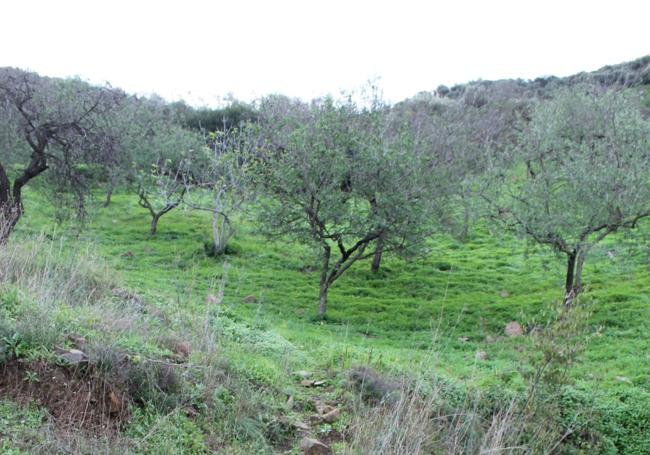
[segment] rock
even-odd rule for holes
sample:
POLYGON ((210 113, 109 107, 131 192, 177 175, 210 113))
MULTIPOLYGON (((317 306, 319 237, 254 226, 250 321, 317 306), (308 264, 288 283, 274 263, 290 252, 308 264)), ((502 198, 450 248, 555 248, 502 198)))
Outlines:
POLYGON ((510 293, 506 290, 502 290, 500 293, 500 295, 502 298, 506 298, 510 296, 510 293))
POLYGON ((300 421, 295 421, 297 422, 293 422, 292 425, 293 427, 300 431, 309 431, 311 430, 311 426, 308 424, 304 422, 300 421))
POLYGON ((317 381, 313 381, 312 385, 315 387, 320 387, 325 385, 326 383, 326 381, 322 380, 315 380, 317 381))
POLYGON ((289 409, 292 409, 294 404, 294 398, 292 394, 291 396, 289 396, 286 404, 289 409))
POLYGON ((632 382, 630 379, 624 376, 616 376, 615 379, 616 380, 620 382, 628 383, 631 384, 632 382))
POLYGON ((510 321, 506 326, 504 331, 507 336, 510 337, 515 337, 522 336, 524 332, 522 327, 519 323, 515 321, 510 321))
POLYGON ((317 440, 308 437, 304 437, 300 443, 300 448, 303 454, 310 455, 328 455, 332 453, 330 448, 325 444, 317 440))
POLYGON ((487 335, 485 338, 485 343, 490 344, 495 343, 497 341, 496 338, 490 335, 487 335))
POLYGON ((208 294, 205 299, 205 303, 208 305, 220 305, 223 303, 222 299, 212 294, 208 294))
POLYGON ((84 352, 77 349, 70 349, 70 350, 60 355, 61 360, 62 359, 71 365, 78 365, 84 363, 88 361, 88 356, 84 352))
POLYGON ((476 360, 483 361, 489 360, 489 356, 488 356, 487 352, 483 351, 477 351, 475 357, 476 360))
POLYGON ((248 295, 242 299, 242 302, 248 304, 257 303, 258 299, 256 295, 248 295))
POLYGON ((467 342, 469 341, 469 337, 465 336, 462 336, 457 339, 461 342, 467 342))
POLYGON ((332 424, 333 423, 339 420, 341 412, 339 408, 335 408, 332 410, 322 415, 322 420, 326 423, 332 424))
POLYGON ((313 387, 315 381, 311 380, 310 380, 304 379, 306 380, 303 380, 299 383, 304 387, 313 387))
POLYGON ((324 404, 323 404, 319 401, 317 401, 313 403, 319 415, 322 416, 335 410, 336 408, 332 406, 324 404))

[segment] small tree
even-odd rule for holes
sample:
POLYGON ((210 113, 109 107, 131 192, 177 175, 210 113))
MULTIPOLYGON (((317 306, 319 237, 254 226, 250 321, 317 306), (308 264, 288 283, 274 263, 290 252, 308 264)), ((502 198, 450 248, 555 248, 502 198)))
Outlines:
POLYGON ((137 193, 139 205, 148 210, 152 218, 150 230, 151 235, 156 235, 158 224, 161 217, 181 205, 187 192, 188 182, 195 182, 194 169, 198 168, 204 162, 200 160, 201 150, 205 147, 200 135, 184 129, 179 126, 169 125, 165 129, 151 130, 141 148, 145 157, 153 160, 146 170, 146 159, 140 163, 136 163, 138 179, 137 193))
POLYGON ((91 86, 78 80, 67 80, 40 77, 36 74, 12 68, 0 68, 0 121, 3 125, 1 139, 2 154, 0 158, 0 222, 4 227, 0 236, 0 242, 4 242, 13 230, 23 213, 23 189, 28 183, 48 170, 56 176, 52 189, 54 201, 63 199, 67 193, 75 196, 79 213, 83 213, 84 207, 83 201, 89 187, 83 173, 84 167, 103 166, 112 154, 117 140, 114 130, 107 128, 103 118, 123 100, 123 93, 111 89, 91 86))
POLYGON ((551 100, 538 103, 533 110, 532 118, 520 139, 520 144, 509 157, 512 172, 501 172, 501 194, 491 200, 498 207, 500 218, 506 222, 508 227, 540 244, 547 245, 566 256, 565 304, 570 305, 574 298, 582 289, 582 273, 585 260, 592 247, 609 235, 622 229, 634 228, 642 218, 650 216, 650 125, 641 117, 637 101, 631 95, 616 91, 600 92, 590 87, 581 86, 557 91, 551 100))
POLYGON ((180 205, 183 201, 186 192, 186 188, 183 178, 184 168, 184 163, 177 167, 171 167, 171 160, 167 160, 161 163, 152 165, 151 173, 141 175, 138 187, 138 204, 149 211, 152 219, 150 225, 150 235, 156 235, 157 231, 158 223, 161 217, 180 205))
POLYGON ((256 143, 252 134, 253 130, 249 128, 240 129, 235 128, 210 133, 210 141, 211 147, 207 154, 206 165, 202 166, 192 175, 193 179, 186 181, 186 188, 188 192, 186 203, 192 209, 208 211, 212 214, 212 231, 213 243, 210 253, 216 256, 224 254, 228 243, 236 232, 233 216, 250 199, 252 192, 248 180, 247 172, 250 164, 249 160, 253 158, 256 143), (210 195, 210 202, 205 202, 206 192, 210 195))
POLYGON ((257 157, 255 179, 268 198, 262 197, 260 225, 270 235, 285 235, 321 249, 321 269, 318 316, 325 317, 330 286, 357 261, 371 256, 370 246, 381 237, 384 251, 411 251, 422 247, 426 234, 429 202, 427 162, 417 137, 408 126, 392 120, 380 102, 374 101, 370 107, 362 109, 350 100, 338 101, 329 98, 316 100, 309 104, 278 97, 262 100, 258 122, 255 126, 263 138, 262 150, 257 157))

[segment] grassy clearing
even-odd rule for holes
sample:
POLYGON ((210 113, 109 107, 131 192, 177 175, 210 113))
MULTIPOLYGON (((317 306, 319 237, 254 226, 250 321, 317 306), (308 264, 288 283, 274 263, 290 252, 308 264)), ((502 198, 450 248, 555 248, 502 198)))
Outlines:
MULTIPOLYGON (((358 264, 333 287, 327 324, 313 323, 317 298, 318 266, 309 249, 291 243, 270 242, 254 234, 251 223, 244 224, 231 246, 233 254, 217 259, 206 257, 203 244, 209 241, 209 221, 202 213, 175 211, 162 219, 160 234, 153 239, 147 234, 147 213, 138 207, 134 198, 124 195, 115 197, 113 206, 98 212, 89 230, 80 238, 97 246, 98 251, 122 277, 128 286, 152 298, 161 308, 173 311, 179 303, 200 312, 206 295, 214 292, 223 278, 226 282, 225 301, 228 313, 256 328, 271 328, 312 356, 335 364, 369 359, 389 365, 409 365, 415 360, 429 357, 426 353, 435 347, 441 369, 453 377, 488 376, 514 368, 521 339, 513 340, 502 337, 504 325, 513 319, 530 328, 544 322, 544 309, 562 295, 564 263, 545 249, 532 248, 512 238, 491 236, 486 230, 476 230, 466 244, 445 236, 432 240, 430 257, 407 262, 389 258, 377 276, 370 273, 368 264, 358 264), (475 365, 474 356, 477 349, 486 350, 492 359, 485 365, 475 365), (487 335, 496 339, 495 343, 485 344, 487 335)), ((580 379, 613 387, 628 387, 615 377, 626 376, 635 386, 646 387, 650 371, 650 244, 637 238, 613 238, 588 259, 585 274, 594 311, 590 324, 601 330, 593 340, 575 374, 580 379)), ((44 220, 30 206, 22 230, 38 231, 44 220)))
MULTIPOLYGON (((359 439, 331 440, 340 453, 368 453, 361 448, 383 443, 372 435, 386 434, 385 443, 424 453, 432 447, 447 447, 448 453, 461 453, 460 447, 500 446, 505 424, 524 411, 508 411, 509 401, 501 392, 523 390, 535 348, 533 337, 509 338, 502 335, 505 324, 515 319, 530 330, 552 318, 552 303, 562 296, 563 264, 547 250, 532 248, 513 238, 493 236, 484 228, 476 230, 465 244, 443 235, 431 242, 432 255, 408 262, 388 257, 378 275, 369 273, 369 264, 357 264, 332 287, 328 320, 315 323, 319 276, 310 249, 290 243, 269 241, 256 235, 251 222, 244 222, 226 258, 207 258, 203 244, 209 241, 209 220, 203 214, 175 211, 161 219, 158 236, 149 237, 147 214, 131 195, 117 195, 109 208, 97 210, 88 229, 76 236, 70 228, 53 226, 47 205, 30 192, 26 216, 21 221, 17 244, 42 232, 47 237, 14 250, 31 260, 14 259, 14 264, 26 264, 17 276, 5 276, 2 291, 3 308, 15 308, 32 316, 9 318, 10 331, 29 341, 29 328, 38 327, 36 339, 25 344, 26 358, 53 358, 53 353, 72 331, 94 342, 89 352, 97 358, 116 352, 129 356, 130 362, 171 361, 177 342, 186 341, 193 347, 190 357, 179 370, 179 385, 157 394, 163 374, 138 380, 151 386, 129 396, 154 406, 136 408, 128 426, 120 435, 123 452, 164 453, 162 447, 176 447, 181 454, 221 449, 225 453, 265 453, 289 451, 297 436, 294 424, 313 412, 314 394, 326 401, 351 404, 341 422, 317 426, 323 438, 355 428, 359 439), (356 402, 348 389, 345 370, 364 364, 395 375, 404 373, 456 385, 422 395, 417 404, 410 406, 407 392, 389 412, 356 402), (499 421, 478 431, 483 423, 450 420, 434 428, 421 407, 442 395, 452 409, 472 409, 494 402, 505 406, 486 413, 499 421), (329 381, 329 388, 317 391, 301 388, 293 372, 306 369, 329 381), (404 441, 382 430, 398 419, 417 436, 404 441), (145 306, 112 295, 114 288, 127 289, 141 296, 145 306), (481 391, 483 396, 463 404, 466 387, 481 391), (205 297, 223 292, 223 305, 207 305, 205 297), (476 439, 459 439, 454 450, 454 428, 476 439), (488 360, 476 360, 476 351, 485 351, 488 360), (18 320, 41 321, 21 328, 18 320), (102 260, 94 260, 88 250, 93 249, 102 260), (451 397, 461 397, 454 408, 451 397)), ((591 289, 584 300, 593 310, 587 325, 594 334, 572 372, 577 385, 557 400, 584 429, 593 424, 590 415, 607 415, 598 430, 611 435, 603 452, 643 453, 645 430, 631 423, 647 421, 646 404, 650 403, 650 248, 639 238, 613 238, 588 259, 584 276, 591 289), (575 403, 590 411, 579 417, 571 410, 575 403)), ((19 441, 11 448, 31 447, 19 441)), ((507 433, 521 443, 520 434, 507 433)))

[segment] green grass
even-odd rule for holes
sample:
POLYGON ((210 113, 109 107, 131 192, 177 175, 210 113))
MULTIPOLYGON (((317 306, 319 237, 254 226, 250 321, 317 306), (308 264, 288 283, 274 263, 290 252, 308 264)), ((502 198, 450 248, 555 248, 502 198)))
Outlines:
MULTIPOLYGON (((230 246, 231 254, 218 258, 206 257, 204 244, 210 241, 208 217, 204 213, 176 210, 161 219, 157 237, 148 234, 149 216, 130 194, 118 194, 109 208, 95 208, 84 231, 53 224, 52 208, 34 192, 28 192, 26 211, 14 238, 31 252, 41 233, 50 238, 42 246, 57 251, 54 270, 63 277, 81 263, 84 286, 100 282, 106 294, 108 286, 124 286, 145 297, 146 303, 162 309, 167 318, 164 323, 135 308, 120 308, 100 300, 89 307, 79 306, 75 296, 84 296, 88 290, 66 289, 64 301, 50 306, 50 315, 18 317, 32 308, 31 297, 11 283, 0 289, 0 308, 9 322, 7 333, 17 332, 23 342, 32 331, 39 343, 26 343, 26 357, 49 357, 68 332, 80 333, 99 347, 127 353, 134 359, 166 359, 171 353, 166 338, 188 339, 195 348, 189 361, 190 371, 208 369, 212 374, 185 376, 182 388, 172 394, 150 397, 146 408, 136 408, 121 442, 135 453, 164 453, 170 446, 178 453, 200 453, 218 448, 230 453, 273 453, 296 444, 288 421, 308 420, 314 397, 341 404, 352 402, 344 371, 354 366, 369 365, 381 371, 420 377, 428 385, 444 383, 447 403, 463 402, 478 390, 489 408, 508 402, 511 392, 524 390, 536 347, 533 337, 508 338, 503 335, 504 324, 515 319, 528 328, 547 323, 562 296, 564 263, 559 256, 506 235, 497 235, 478 225, 464 244, 442 234, 431 240, 429 255, 409 261, 386 257, 379 274, 369 272, 369 263, 356 263, 331 289, 327 320, 316 320, 319 275, 315 251, 286 239, 270 241, 256 234, 253 220, 243 220, 230 246), (292 372, 305 369, 328 381, 328 390, 304 389, 292 372), (206 310, 206 295, 215 294, 224 282, 224 305, 206 310), (206 349, 203 328, 209 322, 216 349, 206 349), (125 318, 127 326, 103 324, 101 312, 107 311, 109 320, 125 318), (199 415, 188 417, 183 403, 194 403, 199 415), (85 249, 103 258, 101 262, 83 258, 85 249), (487 351, 488 360, 475 360, 478 351, 487 351), (290 395, 298 406, 286 405, 290 395)), ((580 304, 592 309, 588 321, 589 343, 571 372, 576 385, 557 397, 558 419, 569 419, 568 428, 577 422, 583 435, 593 431, 605 436, 602 453, 643 453, 650 441, 643 429, 650 398, 650 253, 647 223, 637 234, 610 238, 588 258, 584 279, 589 288, 580 304)), ((10 427, 7 431, 21 437, 5 451, 31 446, 22 436, 29 428, 10 427)), ((341 431, 354 415, 346 411, 338 425, 341 431)), ((313 431, 327 431, 326 424, 313 431)))
POLYGON ((19 406, 10 401, 0 400, 0 453, 7 455, 21 455, 29 453, 20 449, 21 446, 30 445, 37 445, 42 442, 42 436, 39 431, 46 417, 45 413, 41 410, 35 407, 25 407, 19 406))
MULTIPOLYGON (((190 311, 203 312, 205 295, 214 292, 222 278, 226 282, 225 301, 229 314, 252 327, 273 330, 304 353, 306 361, 321 367, 348 365, 365 360, 395 369, 410 368, 413 362, 435 362, 441 374, 454 378, 487 381, 517 369, 525 339, 502 338, 504 325, 512 319, 529 326, 544 322, 543 310, 562 297, 564 262, 551 252, 509 237, 490 234, 485 228, 477 227, 465 244, 445 235, 433 239, 429 256, 410 261, 387 257, 378 275, 370 273, 368 263, 358 263, 332 286, 326 323, 315 322, 318 288, 317 258, 310 249, 287 240, 270 241, 255 234, 253 222, 243 222, 231 245, 234 253, 218 259, 205 256, 203 242, 209 242, 209 219, 202 213, 176 210, 161 219, 158 236, 148 235, 148 215, 131 195, 117 195, 109 208, 97 209, 88 228, 75 241, 90 242, 129 286, 150 298, 155 304, 172 312, 180 303, 190 311), (476 350, 487 350, 491 360, 478 363, 473 359, 476 350), (258 303, 243 303, 244 296, 255 295, 258 303), (497 339, 495 343, 485 344, 488 335, 497 339)), ((616 388, 638 387, 648 392, 650 385, 650 256, 648 246, 640 237, 614 237, 588 257, 584 275, 590 290, 584 299, 594 302, 590 325, 600 333, 592 339, 574 373, 578 381, 616 388)), ((29 194, 26 214, 20 225, 20 232, 35 232, 45 229, 57 235, 68 235, 64 228, 53 228, 46 205, 38 202, 35 194, 29 194)))

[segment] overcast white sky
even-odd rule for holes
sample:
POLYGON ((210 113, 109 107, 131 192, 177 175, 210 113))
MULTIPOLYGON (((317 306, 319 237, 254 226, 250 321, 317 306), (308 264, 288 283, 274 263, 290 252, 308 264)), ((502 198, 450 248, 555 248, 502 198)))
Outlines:
POLYGON ((93 82, 109 82, 130 92, 159 94, 170 100, 183 98, 194 104, 214 105, 228 93, 245 100, 273 92, 306 98, 358 87, 371 78, 378 78, 387 98, 394 102, 424 90, 480 78, 489 79, 512 77, 532 78, 543 75, 566 75, 634 59, 650 53, 650 1, 646 0, 441 1, 237 0, 224 1, 64 0, 53 1, 3 0, 0 4, 0 66, 15 66, 54 76, 76 75, 93 82))

